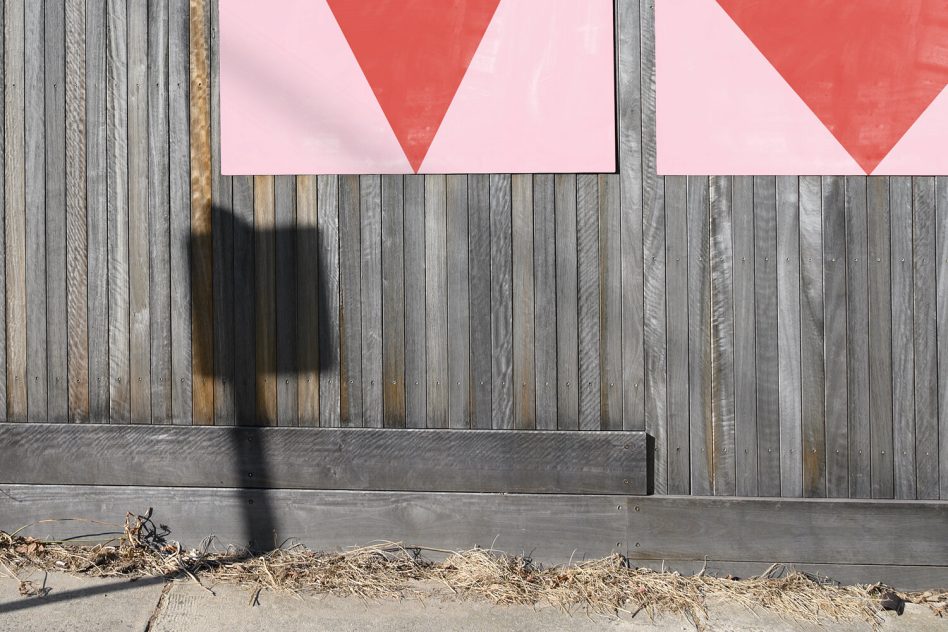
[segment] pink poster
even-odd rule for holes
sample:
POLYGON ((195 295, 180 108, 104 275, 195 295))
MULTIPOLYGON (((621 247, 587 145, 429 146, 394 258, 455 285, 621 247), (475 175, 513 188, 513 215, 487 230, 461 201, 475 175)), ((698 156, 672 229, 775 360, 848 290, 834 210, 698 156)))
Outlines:
POLYGON ((763 175, 948 175, 948 0, 656 0, 658 169, 661 174, 698 175, 758 174, 763 175))
POLYGON ((222 170, 225 175, 260 174, 562 172, 612 172, 616 166, 613 0, 268 0, 229 0, 221 3, 221 92, 222 170))

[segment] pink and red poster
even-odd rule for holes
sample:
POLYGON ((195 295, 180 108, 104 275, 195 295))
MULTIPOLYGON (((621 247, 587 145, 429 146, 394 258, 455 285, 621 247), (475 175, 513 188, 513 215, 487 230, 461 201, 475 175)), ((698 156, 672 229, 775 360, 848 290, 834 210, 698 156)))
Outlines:
POLYGON ((223 174, 442 173, 513 172, 614 172, 616 144, 613 0, 267 0, 229 0, 221 3, 221 88, 222 166, 223 174))
POLYGON ((663 174, 741 174, 780 175, 823 174, 946 175, 948 166, 948 0, 656 0, 658 171, 663 174))

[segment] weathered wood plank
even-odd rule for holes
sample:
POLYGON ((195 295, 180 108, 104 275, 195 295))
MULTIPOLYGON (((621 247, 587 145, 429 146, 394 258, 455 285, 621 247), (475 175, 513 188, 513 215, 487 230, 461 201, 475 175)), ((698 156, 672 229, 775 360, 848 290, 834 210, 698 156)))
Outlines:
POLYGON ((209 8, 207 0, 190 0, 190 151, 191 231, 193 247, 191 253, 191 323, 193 424, 210 426, 214 421, 214 349, 212 173, 209 48, 209 8))
POLYGON ((731 226, 732 220, 732 182, 730 177, 711 177, 710 182, 710 227, 711 308, 712 374, 711 397, 712 447, 713 448, 712 469, 713 491, 715 495, 734 495, 736 490, 734 371, 734 321, 731 259, 733 251, 731 226))
POLYGON ((688 267, 688 325, 690 450, 691 493, 697 495, 709 495, 713 492, 712 399, 711 288, 710 227, 711 216, 709 178, 689 176, 687 181, 688 267))
POLYGON ((914 351, 914 400, 916 471, 915 478, 917 499, 935 499, 939 497, 938 482, 939 474, 938 451, 938 388, 936 376, 938 368, 937 357, 937 340, 936 239, 937 225, 935 213, 935 179, 930 177, 913 178, 913 240, 914 351))
POLYGON ((578 254, 577 231, 577 179, 575 175, 557 174, 555 178, 555 248, 556 252, 557 374, 557 396, 558 430, 579 430, 579 398, 580 382, 578 354, 578 254))
POLYGON ((319 427, 319 312, 321 291, 317 233, 318 217, 317 178, 313 176, 299 176, 296 180, 297 214, 295 232, 295 254, 297 312, 295 321, 297 346, 296 357, 298 388, 298 418, 300 427, 319 427))
POLYGON ((427 414, 426 390, 427 386, 426 365, 426 318, 423 312, 426 306, 425 275, 425 177, 414 175, 405 177, 404 189, 404 247, 406 334, 405 345, 406 423, 409 427, 424 428, 427 414))
POLYGON ((453 428, 469 428, 472 424, 472 404, 470 291, 468 189, 468 175, 448 175, 446 183, 447 224, 446 233, 447 255, 447 287, 448 377, 449 385, 448 416, 449 426, 453 428))
POLYGON ((666 182, 666 207, 665 220, 666 240, 664 257, 666 262, 666 304, 667 314, 666 337, 667 404, 667 493, 686 494, 690 493, 689 355, 688 276, 688 177, 667 177, 666 182))
MULTIPOLYGON (((644 334, 643 341, 645 374, 644 387, 644 422, 646 431, 654 438, 653 464, 656 493, 667 493, 668 448, 667 427, 667 360, 666 351, 667 337, 665 235, 665 207, 666 185, 664 179, 653 176, 655 165, 655 150, 649 139, 644 145, 645 182, 642 227, 643 238, 644 310, 644 334)), ((648 99, 654 99, 654 70, 643 70, 643 74, 651 77, 642 85, 648 99)), ((654 123, 651 105, 646 105, 643 124, 650 128, 654 123)), ((643 63, 653 64, 652 53, 643 52, 643 63)), ((680 199, 681 191, 672 191, 671 196, 680 199)), ((672 180, 670 184, 681 186, 681 180, 672 180)), ((643 138, 650 138, 651 131, 646 129, 643 138)), ((643 48, 654 45, 650 42, 643 42, 643 48)))
POLYGON ((802 445, 801 362, 800 251, 800 241, 799 178, 786 176, 776 178, 777 247, 778 359, 779 415, 780 420, 781 480, 780 495, 784 497, 798 497, 803 495, 803 460, 801 456, 802 445))
POLYGON ((189 67, 190 63, 189 34, 190 25, 189 0, 169 0, 169 46, 168 50, 169 94, 169 241, 170 307, 172 402, 172 421, 181 424, 190 424, 192 420, 192 373, 190 260, 190 96, 189 67))
POLYGON ((644 380, 644 359, 643 350, 644 316, 642 213, 643 191, 641 71, 640 0, 625 0, 618 3, 616 16, 618 65, 618 144, 620 188, 620 248, 622 283, 622 362, 623 428, 627 430, 644 429, 644 400, 642 396, 644 380))
POLYGON ((534 251, 535 299, 536 317, 535 321, 536 349, 536 427, 540 429, 557 430, 557 364, 556 261, 555 176, 548 174, 536 174, 533 181, 534 225, 533 245, 534 251))
MULTIPOLYGON (((6 212, 5 201, 6 152, 4 127, 6 118, 5 114, 6 104, 5 100, 6 88, 5 72, 6 68, 6 53, 4 43, 0 41, 0 221, 4 220, 6 212)), ((7 421, 7 351, 4 336, 4 344, 0 345, 0 422, 7 421)), ((4 299, 0 301, 0 329, 5 335, 6 323, 6 302, 5 298, 6 286, 5 254, 6 250, 5 236, 0 239, 0 248, 3 252, 0 256, 0 287, 4 292, 4 299)), ((5 7, 0 2, 0 33, 5 39, 4 15, 5 7)))
POLYGON ((890 181, 890 228, 892 339, 892 427, 895 497, 901 499, 914 499, 916 495, 916 462, 915 453, 916 437, 914 365, 915 361, 913 309, 914 298, 913 285, 913 232, 912 179, 908 177, 892 177, 890 181))
POLYGON ((824 349, 822 212, 823 195, 821 179, 813 175, 800 178, 799 218, 800 228, 800 325, 801 347, 801 392, 803 479, 803 495, 807 497, 822 497, 826 495, 826 459, 824 349))
POLYGON ((67 0, 65 4, 65 120, 66 228, 67 330, 68 419, 72 422, 84 422, 89 420, 89 407, 88 290, 88 280, 86 158, 86 6, 81 0, 67 0))
POLYGON ((830 497, 848 497, 851 484, 849 480, 849 433, 847 375, 847 258, 845 199, 845 179, 841 177, 823 177, 822 254, 823 270, 824 344, 825 385, 825 430, 826 494, 830 497))
POLYGON ((513 351, 512 328, 513 315, 512 300, 512 252, 511 179, 509 175, 492 175, 490 181, 491 315, 491 335, 492 427, 496 429, 509 429, 513 427, 513 351))
POLYGON ((66 267, 66 201, 65 42, 65 4, 63 0, 46 3, 44 14, 45 140, 45 205, 46 289, 47 385, 47 413, 49 421, 68 422, 68 317, 66 267))
POLYGON ((339 268, 338 195, 338 178, 334 176, 319 176, 317 180, 318 226, 318 252, 320 276, 319 299, 324 302, 320 314, 319 347, 320 385, 320 427, 336 427, 340 425, 340 410, 339 353, 340 347, 339 268))
POLYGON ((235 406, 234 423, 238 425, 255 425, 257 421, 256 409, 257 383, 256 370, 255 269, 254 192, 254 178, 249 176, 233 177, 234 271, 234 341, 239 341, 234 350, 234 376, 235 406))
POLYGON ((278 419, 276 336, 276 313, 275 290, 276 281, 275 224, 275 185, 273 176, 256 176, 254 180, 254 267, 255 315, 256 423, 260 425, 277 425, 278 419))
POLYGON ((360 176, 361 210, 360 216, 361 238, 361 299, 363 407, 364 423, 365 427, 383 427, 383 337, 384 331, 382 301, 382 248, 381 181, 379 176, 360 176))
POLYGON ((535 317, 534 218, 533 189, 532 176, 519 174, 512 176, 511 188, 512 228, 513 372, 513 427, 517 429, 536 429, 536 352, 535 317))
MULTIPOLYGON (((476 547, 513 551, 529 551, 532 559, 549 563, 565 563, 571 560, 600 558, 625 549, 625 518, 620 498, 613 496, 461 494, 308 491, 300 490, 260 491, 189 488, 4 486, 0 495, 0 528, 13 530, 49 515, 80 515, 93 520, 112 522, 130 507, 154 506, 155 516, 172 527, 176 537, 188 546, 198 546, 208 533, 214 533, 221 542, 245 545, 251 540, 272 542, 274 522, 279 521, 278 540, 288 536, 316 550, 332 550, 392 539, 448 550, 466 550, 476 547), (285 512, 274 508, 295 508, 285 512)), ((88 533, 88 523, 43 523, 30 535, 58 539, 88 533)))
POLYGON ((491 427, 492 404, 491 399, 491 347, 490 222, 489 176, 484 174, 471 174, 468 178, 468 228, 470 296, 471 340, 472 428, 486 429, 491 427))
POLYGON ((26 247, 25 251, 26 285, 26 350, 28 418, 38 420, 48 419, 47 324, 46 218, 45 98, 45 86, 44 5, 39 2, 27 2, 25 10, 25 212, 26 247))
POLYGON ((856 498, 871 498, 870 442, 869 336, 868 240, 866 194, 867 182, 865 177, 847 177, 845 183, 847 282, 846 307, 847 329, 847 370, 849 435, 847 448, 849 456, 849 496, 856 498))
POLYGON ((754 291, 756 335, 755 341, 756 391, 756 408, 758 447, 758 493, 762 496, 780 496, 780 464, 781 460, 778 371, 777 228, 776 205, 776 182, 774 177, 760 176, 754 178, 754 238, 755 242, 754 291))
POLYGON ((646 497, 629 499, 631 509, 628 513, 630 535, 638 544, 629 551, 631 559, 718 559, 766 562, 776 559, 789 563, 944 565, 948 555, 939 534, 948 520, 948 504, 928 502, 878 502, 858 500, 779 500, 740 498, 733 499, 682 497, 646 497), (701 515, 701 521, 687 520, 688 515, 701 515))
MULTIPOLYGON (((603 379, 603 349, 601 342, 603 319, 602 309, 603 291, 601 273, 608 274, 611 266, 610 279, 618 273, 613 256, 604 261, 599 246, 613 246, 605 255, 615 255, 615 242, 606 245, 601 243, 598 178, 591 175, 578 175, 576 181, 576 261, 578 352, 578 370, 579 428, 583 430, 596 430, 600 428, 607 412, 604 408, 615 401, 604 402, 603 379)), ((612 417, 619 413, 613 408, 612 417)), ((616 358, 613 351, 609 359, 616 358)), ((613 361, 611 368, 616 368, 613 361)))
POLYGON ((127 2, 128 65, 128 205, 129 211, 128 232, 129 318, 130 397, 130 415, 132 423, 151 423, 151 351, 149 285, 149 180, 152 175, 149 170, 148 111, 148 14, 146 4, 139 2, 127 2))
POLYGON ((447 304, 448 289, 447 278, 447 250, 446 181, 444 175, 430 175, 425 177, 425 235, 424 240, 425 264, 424 268, 426 335, 425 341, 426 357, 426 428, 445 428, 449 427, 448 408, 449 391, 448 382, 448 337, 447 304))
POLYGON ((125 3, 109 0, 107 7, 107 31, 108 37, 106 122, 108 202, 108 279, 109 297, 108 304, 109 338, 110 422, 115 423, 128 423, 130 415, 129 360, 129 298, 128 275, 128 154, 127 57, 126 8, 125 3))
MULTIPOLYGON (((616 175, 599 175, 598 180, 599 283, 600 321, 598 341, 600 362, 599 371, 600 379, 601 409, 598 427, 608 430, 622 430, 623 424, 622 318, 621 234, 620 181, 616 175)), ((655 391, 655 419, 663 419, 665 414, 664 387, 664 366, 656 367, 654 375, 654 386, 661 386, 655 391)), ((585 286, 580 282, 581 312, 585 286)), ((581 223, 578 229, 580 235, 584 234, 586 227, 581 223)), ((664 461, 664 447, 656 461, 664 461)), ((654 428, 664 427, 664 422, 659 422, 654 428)), ((664 340, 661 354, 664 359, 664 340)), ((664 250, 659 256, 664 260, 664 250)), ((656 434, 656 446, 660 442, 656 434)))
POLYGON ((340 425, 344 427, 363 426, 361 312, 361 236, 360 207, 361 199, 359 176, 339 176, 339 202, 340 330, 340 425))
POLYGON ((936 307, 938 348, 937 349, 938 376, 939 474, 939 487, 941 500, 948 500, 948 347, 945 343, 948 339, 948 178, 939 176, 936 180, 935 199, 936 230, 937 282, 937 302, 936 307))
POLYGON ((3 44, 4 82, 4 238, 6 371, 4 377, 6 388, 6 404, 3 411, 5 421, 24 421, 28 418, 27 381, 25 226, 25 112, 22 106, 25 98, 25 15, 24 0, 6 0, 4 4, 3 44))
POLYGON ((868 242, 869 268, 869 392, 870 396, 871 492, 873 498, 894 498, 894 464, 892 456, 893 439, 892 346, 892 315, 890 261, 890 222, 889 177, 869 177, 867 187, 868 242))
POLYGON ((758 458, 757 383, 755 341, 756 329, 755 283, 754 198, 753 177, 739 176, 732 180, 732 250, 734 375, 734 399, 736 493, 740 496, 757 496, 759 491, 758 480, 758 458))
POLYGON ((276 176, 274 180, 274 241, 275 303, 276 371, 271 377, 275 378, 277 389, 277 426, 295 426, 299 425, 297 355, 298 347, 296 333, 297 324, 296 269, 296 178, 292 176, 276 176))
MULTIPOLYGON (((222 174, 221 135, 220 21, 219 2, 211 2, 209 15, 210 129, 212 219, 214 351, 214 416, 216 425, 230 425, 235 423, 235 378, 235 348, 237 344, 234 326, 235 296, 234 273, 234 245, 233 178, 222 174)), ((282 287, 285 280, 278 275, 282 287)), ((277 252, 284 256, 278 244, 277 252)))
POLYGON ((570 433, 445 430, 242 428, 76 426, 61 424, 15 424, 4 430, 4 441, 0 449, 0 483, 54 483, 67 480, 74 484, 153 485, 318 489, 384 489, 392 491, 463 491, 515 493, 640 494, 645 491, 645 434, 624 432, 570 433), (66 445, 76 453, 94 455, 98 466, 91 468, 85 459, 61 459, 66 445))
POLYGON ((168 423, 173 417, 172 388, 172 340, 170 258, 170 227, 169 64, 169 0, 157 0, 148 4, 148 97, 148 183, 149 295, 150 331, 151 419, 156 423, 168 423))
POLYGON ((381 176, 381 267, 383 332, 382 341, 382 379, 384 383, 382 393, 383 427, 404 428, 406 424, 405 413, 405 338, 406 316, 405 301, 404 178, 400 176, 381 176))

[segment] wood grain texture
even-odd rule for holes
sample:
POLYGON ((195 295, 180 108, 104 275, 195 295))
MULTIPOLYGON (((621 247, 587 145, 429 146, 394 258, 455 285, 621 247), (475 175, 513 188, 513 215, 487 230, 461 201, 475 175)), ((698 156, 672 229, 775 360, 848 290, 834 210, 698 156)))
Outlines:
POLYGON ((826 491, 827 497, 844 498, 849 497, 849 432, 847 374, 847 288, 846 284, 847 266, 845 198, 845 179, 841 177, 824 177, 822 185, 822 235, 824 334, 824 373, 826 491))
MULTIPOLYGON (((600 319, 599 338, 601 411, 599 427, 608 430, 621 430, 623 425, 622 312, 621 241, 621 214, 620 181, 617 175, 602 175, 598 177, 599 247, 599 285, 600 319)), ((657 367, 654 376, 656 385, 660 385, 657 409, 661 411, 656 417, 664 419, 664 367, 657 367)), ((664 427, 664 421, 654 425, 664 427)), ((584 234, 584 228, 579 228, 580 234, 584 234)), ((664 251, 660 255, 664 261, 664 251)))
POLYGON ((110 412, 110 423, 128 423, 130 416, 128 233, 129 210, 128 205, 128 125, 127 28, 125 3, 114 0, 107 0, 107 31, 108 37, 106 114, 108 229, 108 289, 110 412))
POLYGON ((513 429, 513 397, 512 282, 512 246, 511 179, 509 175, 492 175, 489 180, 490 192, 490 222, 491 336, 492 426, 496 429, 513 429))
POLYGON ((826 456, 824 354, 822 211, 823 196, 821 178, 813 176, 800 177, 800 196, 799 219, 800 229, 800 325, 801 347, 801 394, 803 478, 803 495, 807 497, 822 497, 826 495, 826 456))
POLYGON ((908 177, 891 177, 890 182, 890 203, 891 215, 890 230, 892 337, 892 454, 894 462, 894 487, 895 497, 901 499, 914 499, 916 495, 916 461, 915 454, 916 424, 914 402, 915 389, 914 376, 915 352, 914 340, 913 239, 912 179, 908 177))
POLYGON ((471 324, 469 245, 468 177, 464 175, 448 175, 446 183, 446 203, 447 225, 446 231, 447 257, 447 323, 448 381, 449 385, 448 414, 449 426, 453 428, 469 428, 472 424, 471 324))
POLYGON ((935 499, 939 497, 938 482, 939 474, 938 451, 938 398, 937 371, 937 334, 936 243, 937 227, 935 209, 935 179, 930 177, 913 178, 913 283, 914 307, 914 395, 916 474, 916 499, 935 499))
POLYGON ((446 181, 445 176, 431 175, 425 177, 425 272, 426 390, 426 428, 445 428, 449 427, 448 408, 449 390, 448 377, 448 332, 447 309, 448 296, 447 271, 447 248, 446 181))
POLYGON ((276 346, 276 371, 271 377, 275 379, 277 388, 277 424, 281 426, 299 426, 298 391, 297 338, 296 235, 297 191, 296 178, 292 176, 276 176, 274 180, 274 195, 275 203, 274 222, 275 324, 276 346))
MULTIPOLYGON (((221 89, 220 65, 221 33, 220 2, 211 2, 209 6, 210 135, 212 222, 213 312, 213 354, 214 424, 231 426, 235 421, 235 378, 235 304, 234 249, 235 229, 233 209, 233 178, 222 175, 221 89)), ((277 252, 290 257, 291 252, 285 255, 278 245, 277 252)))
POLYGON ((762 176, 754 178, 754 292, 756 333, 755 346, 756 397, 758 484, 758 493, 762 496, 780 496, 780 472, 781 464, 778 357, 777 231, 776 202, 776 181, 774 177, 762 176))
POLYGON ((642 396, 644 380, 643 336, 644 332, 642 224, 643 180, 642 134, 640 0, 622 0, 617 4, 616 19, 617 36, 618 118, 618 149, 620 188, 620 245, 622 288, 622 360, 623 428, 629 430, 644 429, 644 400, 642 396))
MULTIPOLYGON (((189 488, 4 486, 0 499, 0 528, 12 530, 46 515, 80 515, 105 522, 137 503, 154 507, 161 520, 173 526, 177 538, 188 546, 198 546, 207 533, 216 533, 220 541, 242 545, 257 537, 272 537, 273 518, 279 519, 279 538, 291 537, 314 550, 335 550, 389 538, 449 550, 493 547, 510 551, 529 551, 532 559, 546 563, 565 563, 577 559, 594 559, 625 551, 625 507, 616 496, 460 494, 308 491, 301 490, 259 491, 189 488), (279 508, 275 515, 266 508, 279 508)), ((76 522, 41 526, 33 535, 59 539, 88 533, 88 524, 75 530, 76 522)))
POLYGON ((888 177, 869 177, 867 187, 868 242, 869 268, 869 343, 870 442, 873 451, 870 458, 871 476, 871 494, 873 498, 894 498, 894 462, 892 457, 893 437, 892 342, 891 280, 890 269, 890 206, 888 177))
MULTIPOLYGON (((4 79, 6 67, 5 61, 6 53, 4 44, 0 42, 0 222, 5 216, 6 209, 5 200, 6 152, 4 130, 6 101, 5 103, 6 83, 4 79)), ((0 421, 6 420, 7 404, 7 351, 4 336, 4 344, 0 344, 0 421)), ((5 259, 6 242, 4 235, 0 240, 0 248, 3 252, 0 256, 0 287, 4 292, 4 299, 0 301, 0 326, 5 335, 6 321, 6 309, 5 294, 6 290, 5 259)), ((4 14, 5 7, 0 2, 0 33, 5 39, 4 14)))
POLYGON ((802 445, 801 362, 800 251, 800 239, 799 180, 795 177, 776 177, 777 242, 778 374, 781 463, 780 475, 781 479, 780 495, 784 497, 798 497, 803 495, 803 460, 801 455, 802 445))
POLYGON ((666 335, 667 404, 667 493, 686 494, 690 493, 690 440, 689 371, 688 222, 688 177, 668 177, 666 181, 665 231, 666 239, 664 256, 666 263, 666 308, 667 312, 666 335))
POLYGON ((190 0, 190 132, 191 234, 193 247, 191 253, 191 323, 193 424, 209 425, 214 423, 214 352, 212 173, 209 47, 209 5, 207 0, 190 0))
POLYGON ((713 491, 712 371, 711 304, 711 291, 710 224, 711 218, 709 178, 689 176, 687 181, 688 267, 688 322, 690 451, 691 493, 697 495, 710 495, 713 491))
POLYGON ((68 422, 68 305, 66 271, 66 225, 67 221, 66 196, 65 45, 65 4, 63 0, 46 3, 44 14, 45 140, 45 196, 46 224, 45 229, 46 267, 47 404, 47 413, 49 421, 68 422))
POLYGON ((296 180, 297 214, 295 232, 295 255, 297 313, 295 318, 296 328, 296 359, 298 390, 298 424, 304 427, 319 427, 319 396, 319 316, 321 283, 318 250, 318 217, 317 178, 313 176, 298 176, 296 180))
POLYGON ((25 197, 25 112, 22 106, 25 98, 25 13, 24 0, 5 0, 4 7, 4 191, 4 237, 6 372, 6 405, 3 412, 7 421, 25 421, 28 416, 27 373, 25 231, 26 208, 25 197))
POLYGON ((169 246, 171 359, 172 387, 172 422, 189 425, 193 418, 193 390, 191 332, 190 241, 190 83, 189 79, 190 63, 189 34, 190 24, 189 0, 169 0, 169 46, 168 50, 169 94, 169 218, 170 227, 169 246))
MULTIPOLYGON (((948 340, 948 178, 940 177, 936 179, 935 199, 936 235, 937 277, 936 281, 937 293, 936 316, 938 321, 936 334, 939 341, 948 340)), ((939 343, 937 352, 938 374, 938 385, 939 465, 939 491, 941 500, 948 500, 948 346, 939 343)))
POLYGON ((555 237, 556 257, 557 369, 557 396, 558 430, 579 430, 579 391, 580 381, 578 355, 578 274, 577 213, 577 179, 575 175, 557 174, 555 178, 555 237))
POLYGON ((256 424, 265 426, 278 424, 276 334, 276 302, 275 297, 276 269, 275 204, 275 185, 273 176, 256 176, 254 180, 253 192, 254 198, 254 248, 255 340, 256 424))
MULTIPOLYGON (((600 221, 598 177, 589 175, 578 175, 576 183, 577 312, 578 342, 579 428, 583 430, 598 430, 609 413, 607 406, 615 401, 604 402, 604 394, 609 382, 603 383, 603 372, 604 348, 601 342, 605 318, 602 310, 605 289, 600 271, 610 275, 610 279, 616 275, 615 256, 603 260, 600 221)), ((613 408, 609 419, 617 416, 618 411, 613 408)), ((610 357, 616 357, 613 349, 610 357)), ((613 239, 609 245, 616 245, 613 239)))
POLYGON ((215 487, 484 492, 537 493, 641 494, 646 490, 645 434, 620 432, 570 433, 445 430, 242 428, 72 426, 68 424, 18 424, 5 431, 0 469, 0 483, 43 483, 69 479, 73 484, 211 486, 215 487), (61 459, 61 450, 68 445, 82 454, 97 454, 98 467, 91 468, 81 459, 61 459), (28 463, 14 466, 18 458, 28 463), (240 448, 249 443, 255 450, 240 448))
POLYGON ((491 427, 492 402, 491 397, 491 335, 490 218, 489 176, 482 174, 471 174, 468 178, 468 253, 471 330, 470 334, 472 428, 487 429, 491 427))
POLYGON ((847 448, 849 456, 849 496, 855 498, 871 498, 870 443, 869 337, 869 275, 867 209, 867 181, 865 177, 847 177, 845 185, 846 243, 847 271, 846 275, 847 369, 849 436, 847 448))
POLYGON ((148 274, 150 329, 151 418, 156 423, 165 423, 173 418, 172 335, 170 257, 170 194, 169 61, 169 0, 158 0, 148 4, 147 26, 148 32, 147 89, 148 119, 148 231, 149 255, 148 274))
POLYGON ((66 0, 64 9, 65 25, 65 118, 66 220, 67 341, 68 410, 69 421, 79 423, 89 421, 89 367, 88 278, 86 160, 87 143, 86 135, 86 6, 82 0, 66 0))
POLYGON ((535 320, 535 332, 537 343, 535 348, 536 368, 536 429, 557 430, 557 347, 555 343, 557 335, 556 290, 556 225, 555 202, 555 176, 548 174, 538 174, 533 177, 533 197, 534 231, 533 240, 535 295, 535 307, 537 316, 535 320))
POLYGON ((320 426, 325 427, 335 427, 340 425, 339 317, 339 243, 338 220, 338 178, 334 176, 319 176, 317 180, 318 226, 318 253, 320 268, 320 298, 323 302, 319 331, 320 401, 320 426))
POLYGON ((340 426, 345 427, 362 427, 363 419, 361 277, 361 233, 360 210, 361 199, 360 180, 358 176, 339 176, 339 258, 340 316, 339 320, 340 342, 339 364, 340 370, 340 426))
POLYGON ((382 378, 383 382, 382 401, 383 427, 402 428, 406 427, 405 408, 405 329, 406 325, 404 247, 404 178, 400 176, 381 176, 381 267, 383 331, 382 340, 382 378))
POLYGON ((424 312, 426 308, 425 241, 425 178, 421 176, 406 176, 404 186, 404 245, 406 330, 405 334, 406 426, 424 429, 427 415, 426 390, 427 386, 426 367, 426 318, 424 312))
POLYGON ((383 342, 384 332, 382 294, 382 228, 381 205, 381 181, 379 176, 360 176, 361 203, 361 243, 362 365, 364 426, 369 427, 383 427, 383 342))
POLYGON ((759 491, 758 480, 758 442, 756 350, 756 320, 755 289, 754 184, 753 178, 748 176, 733 177, 732 188, 732 213, 731 217, 732 253, 734 376, 734 399, 736 493, 740 496, 757 496, 759 491))
POLYGON ((511 185, 512 231, 513 373, 513 427, 519 430, 536 428, 536 362, 535 309, 534 224, 533 176, 519 174, 513 176, 511 185))
POLYGON ((151 423, 151 320, 149 296, 149 181, 152 176, 149 169, 148 92, 148 13, 145 3, 131 2, 127 4, 128 66, 128 201, 129 215, 128 228, 129 320, 130 396, 130 414, 132 423, 151 423))
POLYGON ((26 320, 27 414, 30 419, 48 420, 48 371, 47 323, 46 218, 45 84, 44 5, 38 2, 27 2, 25 9, 25 216, 26 320))
POLYGON ((238 425, 253 425, 257 424, 256 403, 257 390, 256 359, 256 319, 255 272, 254 189, 254 178, 247 176, 233 177, 234 266, 233 270, 234 288, 234 336, 236 343, 234 349, 234 423, 238 425))
POLYGON ((711 335, 712 341, 711 364, 712 373, 711 396, 712 445, 713 449, 712 464, 713 491, 715 495, 734 495, 736 491, 734 364, 734 317, 732 275, 733 271, 729 263, 733 256, 732 231, 732 180, 728 177, 711 177, 710 182, 711 235, 710 256, 711 280, 711 335))

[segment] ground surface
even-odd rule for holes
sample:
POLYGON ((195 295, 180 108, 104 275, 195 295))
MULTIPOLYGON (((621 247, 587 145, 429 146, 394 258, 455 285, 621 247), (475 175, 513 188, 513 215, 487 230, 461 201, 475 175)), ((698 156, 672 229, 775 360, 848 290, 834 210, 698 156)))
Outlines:
MULTIPOLYGON (((678 617, 664 617, 652 623, 642 614, 629 622, 580 614, 570 616, 548 608, 536 610, 525 607, 496 607, 481 603, 462 603, 441 599, 372 602, 322 596, 299 599, 290 595, 262 592, 255 606, 248 605, 252 594, 246 589, 223 585, 213 586, 213 594, 191 582, 178 582, 166 586, 162 580, 99 580, 36 572, 28 577, 45 596, 20 596, 18 581, 0 577, 0 632, 58 632, 103 631, 194 632, 280 630, 351 632, 430 632, 528 630, 556 632, 619 631, 631 630, 678 631, 696 630, 692 624, 678 617)), ((710 630, 773 632, 867 630, 871 627, 865 623, 806 625, 762 613, 752 613, 725 603, 711 604, 710 630)), ((879 628, 884 632, 948 632, 948 619, 938 619, 926 608, 909 604, 903 617, 891 617, 879 628)))

